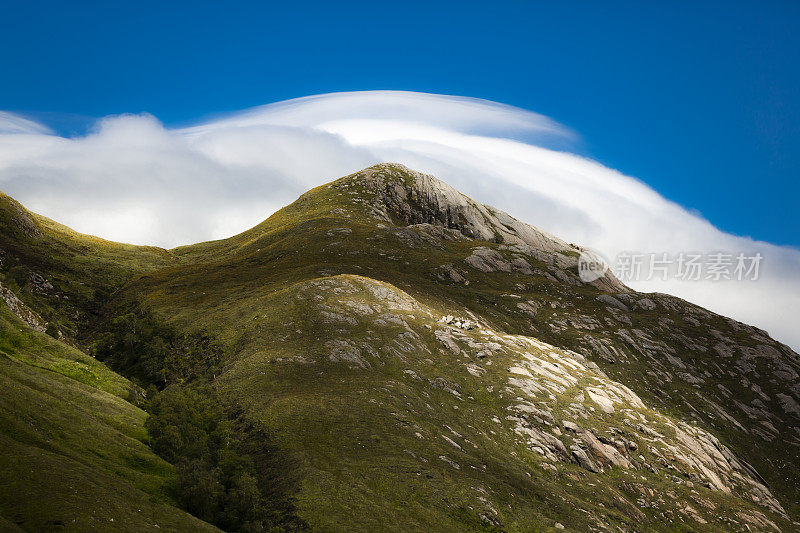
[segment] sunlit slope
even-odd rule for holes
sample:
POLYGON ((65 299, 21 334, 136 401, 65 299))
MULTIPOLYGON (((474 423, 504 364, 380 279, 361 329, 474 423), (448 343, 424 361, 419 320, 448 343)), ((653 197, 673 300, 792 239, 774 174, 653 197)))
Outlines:
POLYGON ((0 302, 0 474, 0 530, 51 531, 197 531, 214 529, 173 506, 165 488, 174 475, 171 466, 160 459, 142 442, 146 435, 143 425, 146 414, 125 400, 134 389, 131 383, 83 353, 30 328, 10 312, 5 303, 0 302))
POLYGON ((175 264, 176 260, 170 252, 159 248, 116 243, 80 233, 27 210, 7 195, 0 193, 0 280, 40 314, 47 324, 52 324, 52 329, 71 337, 79 337, 85 333, 84 327, 119 287, 132 278, 145 272, 175 264))
POLYGON ((761 525, 781 521, 782 509, 758 480, 711 436, 697 428, 656 413, 628 389, 598 374, 581 356, 554 348, 529 337, 500 333, 485 327, 467 330, 438 321, 442 311, 428 307, 387 283, 347 274, 299 283, 263 302, 272 312, 256 319, 266 339, 264 349, 241 355, 217 381, 221 391, 280 436, 285 447, 300 457, 304 479, 298 496, 301 517, 323 529, 346 523, 357 529, 452 530, 492 527, 526 532, 560 523, 579 531, 604 526, 627 529, 645 521, 650 529, 669 529, 662 513, 700 529, 720 530, 742 521, 736 513, 745 512, 761 525), (669 500, 653 497, 650 492, 671 495, 669 500))
POLYGON ((782 508, 797 519, 799 453, 798 356, 760 331, 669 296, 636 294, 609 277, 587 285, 575 273, 580 249, 457 194, 439 181, 395 165, 380 165, 313 190, 251 230, 230 239, 175 249, 182 265, 138 278, 119 292, 104 311, 108 319, 133 311, 185 332, 204 332, 225 347, 225 358, 212 377, 225 400, 268 431, 303 465, 298 501, 302 518, 317 526, 398 527, 411 515, 410 528, 496 527, 510 529, 552 526, 557 520, 583 531, 589 524, 631 527, 645 519, 650 529, 668 529, 687 519, 699 530, 788 527, 782 508), (605 446, 617 447, 629 466, 582 463, 573 445, 588 454, 595 449, 592 435, 605 446), (528 354, 563 369, 572 359, 585 360, 566 383, 542 378, 528 354), (481 324, 465 333, 476 345, 446 342, 454 327, 437 321, 448 314, 481 324), (423 311, 397 321, 387 297, 400 292, 423 311), (347 303, 353 283, 389 287, 361 305, 347 303), (626 385, 633 393, 609 404, 585 378, 604 380, 600 392, 626 385), (487 351, 473 338, 483 334, 514 341, 484 340, 501 346, 487 351), (509 378, 517 372, 537 385, 514 385, 509 378), (513 405, 534 405, 535 409, 514 411, 513 405), (481 496, 498 514, 480 507, 481 496))

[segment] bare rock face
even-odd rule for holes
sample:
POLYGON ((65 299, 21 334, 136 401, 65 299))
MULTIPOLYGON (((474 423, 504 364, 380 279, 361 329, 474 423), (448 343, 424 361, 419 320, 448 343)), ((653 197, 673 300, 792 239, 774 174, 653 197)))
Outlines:
MULTIPOLYGON (((313 303, 312 321, 329 329, 322 351, 312 350, 302 356, 303 366, 321 358, 366 375, 397 361, 402 365, 403 387, 420 387, 426 402, 438 390, 448 394, 459 408, 479 394, 495 395, 489 414, 494 425, 490 434, 512 436, 514 442, 537 455, 544 468, 557 471, 572 464, 595 476, 661 476, 675 491, 699 484, 715 493, 754 502, 758 508, 784 518, 788 515, 758 472, 706 430, 656 411, 625 385, 606 377, 581 354, 558 348, 536 338, 500 332, 456 315, 440 315, 410 295, 388 283, 354 275, 342 275, 299 283, 294 299, 313 303), (352 320, 328 320, 332 316, 348 317, 352 320), (433 360, 446 363, 438 367, 433 360)), ((457 430, 447 425, 441 438, 456 451, 465 453, 479 437, 471 422, 457 430)), ((442 461, 459 470, 470 462, 464 455, 459 460, 449 454, 442 461)))
POLYGON ((47 323, 36 313, 29 308, 8 288, 0 284, 0 299, 2 299, 14 315, 21 319, 28 326, 37 331, 44 332, 47 327, 47 323))
POLYGON ((479 247, 474 250, 472 254, 465 259, 466 263, 476 269, 485 272, 494 272, 498 271, 507 272, 512 272, 512 264, 504 259, 500 253, 494 250, 484 247, 479 247))
POLYGON ((476 329, 479 325, 477 323, 471 320, 450 315, 442 316, 439 321, 442 323, 454 326, 461 329, 468 330, 476 329))
MULTIPOLYGON (((546 274, 566 283, 578 286, 584 284, 577 275, 578 259, 583 249, 560 239, 536 227, 523 223, 502 211, 475 201, 431 175, 419 173, 397 163, 382 163, 345 177, 330 185, 335 189, 365 192, 358 201, 367 207, 371 216, 380 221, 379 227, 386 229, 385 223, 393 224, 389 230, 411 247, 428 246, 441 247, 442 241, 468 239, 488 243, 495 246, 479 246, 465 259, 465 263, 476 270, 487 273, 494 272, 519 273, 531 275, 543 272, 531 266, 531 259, 551 266, 546 274)), ((625 293, 631 291, 609 272, 590 283, 599 289, 617 293, 625 293)), ((449 275, 454 282, 468 282, 460 273, 449 275)))
POLYGON ((458 230, 465 236, 473 239, 512 245, 527 245, 541 251, 554 252, 575 251, 572 246, 542 230, 518 221, 506 213, 474 201, 433 176, 416 172, 396 163, 386 163, 373 166, 357 174, 375 194, 375 203, 408 225, 417 224, 430 224, 458 230))
MULTIPOLYGON (((374 215, 384 221, 398 221, 411 228, 442 228, 446 231, 457 232, 464 237, 501 245, 499 249, 512 252, 514 256, 506 259, 496 250, 481 247, 465 260, 471 266, 485 272, 496 271, 534 273, 524 255, 555 266, 555 275, 564 281, 576 284, 580 282, 565 274, 561 269, 575 269, 582 249, 567 243, 539 228, 526 224, 499 210, 475 201, 433 176, 416 172, 398 163, 383 163, 368 168, 347 178, 341 187, 356 181, 374 195, 371 204, 374 215)), ((616 293, 630 290, 609 272, 591 284, 616 293)), ((425 229, 429 235, 432 229, 425 229)))
POLYGON ((608 305, 626 312, 628 312, 631 310, 626 305, 616 298, 610 295, 604 294, 595 298, 599 301, 608 305))

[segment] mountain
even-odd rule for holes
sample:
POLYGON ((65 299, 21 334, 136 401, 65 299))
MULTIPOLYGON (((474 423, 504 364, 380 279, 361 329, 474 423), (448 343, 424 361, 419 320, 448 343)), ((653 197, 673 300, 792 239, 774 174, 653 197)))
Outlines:
POLYGON ((15 395, 4 396, 0 435, 9 445, 0 474, 0 517, 23 529, 80 529, 86 516, 116 520, 107 529, 197 529, 184 510, 227 530, 358 530, 791 531, 800 527, 800 357, 763 332, 668 295, 636 293, 608 274, 588 284, 576 274, 581 248, 470 199, 435 178, 395 164, 380 164, 314 189, 254 228, 232 238, 165 250, 116 244, 77 234, 0 196, 0 270, 8 329, 19 341, 1 346, 4 382, 17 382, 15 395), (102 503, 95 509, 50 502, 73 501, 76 491, 102 503), (34 471, 49 469, 59 467, 46 494, 34 471), (33 470, 15 470, 25 457, 33 470), (49 506, 25 505, 34 497, 49 506))

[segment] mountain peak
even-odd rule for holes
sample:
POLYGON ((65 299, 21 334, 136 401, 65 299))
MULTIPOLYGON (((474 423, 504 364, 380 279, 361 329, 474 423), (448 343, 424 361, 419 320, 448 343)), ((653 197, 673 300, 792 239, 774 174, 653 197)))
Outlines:
POLYGON ((389 217, 393 217, 408 225, 417 224, 429 224, 457 230, 468 238, 503 244, 529 246, 544 252, 574 252, 579 250, 545 231, 521 222, 503 211, 477 202, 432 175, 415 171, 399 163, 380 163, 346 177, 342 183, 360 182, 369 192, 374 193, 373 204, 384 211, 389 217))
MULTIPOLYGON (((537 227, 521 222, 505 212, 490 206, 479 203, 443 181, 429 174, 418 172, 398 163, 387 162, 371 166, 332 183, 331 187, 348 189, 354 187, 362 188, 362 200, 368 202, 373 210, 373 214, 389 223, 408 226, 417 225, 430 225, 457 231, 466 238, 509 246, 522 253, 561 268, 576 269, 581 248, 566 242, 537 227)), ((608 271, 595 285, 611 292, 625 292, 629 290, 608 271)))

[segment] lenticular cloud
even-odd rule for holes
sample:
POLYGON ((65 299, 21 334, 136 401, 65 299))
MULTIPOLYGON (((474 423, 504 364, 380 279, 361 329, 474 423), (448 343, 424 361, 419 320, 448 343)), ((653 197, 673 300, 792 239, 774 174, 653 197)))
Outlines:
POLYGON ((758 281, 680 281, 656 277, 627 282, 637 290, 669 292, 739 320, 757 325, 797 348, 800 344, 793 317, 800 309, 800 251, 723 233, 701 218, 664 198, 642 182, 568 151, 578 139, 575 133, 542 115, 492 102, 470 98, 392 91, 374 91, 320 95, 267 105, 180 129, 168 129, 150 115, 128 115, 103 118, 89 135, 76 138, 57 137, 47 127, 11 113, 0 112, 0 188, 31 209, 82 231, 115 240, 168 247, 229 236, 251 227, 307 189, 378 162, 395 161, 436 176, 483 203, 491 204, 569 241, 591 247, 610 259, 622 252, 668 254, 720 252, 763 256, 758 281))

